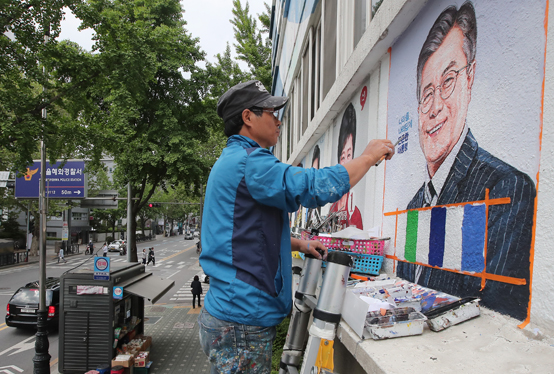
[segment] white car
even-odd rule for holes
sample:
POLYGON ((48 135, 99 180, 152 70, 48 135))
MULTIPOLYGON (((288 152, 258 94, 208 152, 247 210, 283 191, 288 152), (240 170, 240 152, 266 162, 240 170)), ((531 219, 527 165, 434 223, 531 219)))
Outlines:
POLYGON ((199 233, 200 234, 198 230, 194 231, 193 237, 194 236, 195 237, 199 237, 199 233))
POLYGON ((121 240, 115 240, 108 245, 108 251, 110 252, 114 251, 119 253, 120 249, 125 248, 125 241, 121 240))

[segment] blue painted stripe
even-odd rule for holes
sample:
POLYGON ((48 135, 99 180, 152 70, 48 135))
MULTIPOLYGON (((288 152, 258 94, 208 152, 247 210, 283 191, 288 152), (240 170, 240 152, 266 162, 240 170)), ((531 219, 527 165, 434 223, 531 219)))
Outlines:
POLYGON ((482 272, 484 268, 484 251, 486 220, 486 207, 483 203, 482 205, 465 205, 464 210, 464 216, 462 230, 462 257, 461 270, 465 271, 482 272))
POLYGON ((431 222, 429 244, 429 250, 428 261, 429 265, 441 267, 443 266, 443 262, 445 245, 445 237, 446 215, 447 210, 443 207, 436 207, 431 210, 431 222))

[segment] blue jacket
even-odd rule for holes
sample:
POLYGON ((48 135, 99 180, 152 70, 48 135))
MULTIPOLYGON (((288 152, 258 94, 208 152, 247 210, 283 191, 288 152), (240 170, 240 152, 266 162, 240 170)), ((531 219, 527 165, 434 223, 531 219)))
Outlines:
POLYGON ((288 213, 297 211, 300 204, 311 209, 338 200, 350 189, 348 172, 340 165, 319 170, 295 167, 282 163, 266 149, 262 148, 254 141, 244 136, 234 135, 229 138, 226 147, 212 169, 207 185, 202 223, 202 250, 200 263, 205 273, 210 276, 210 288, 205 298, 205 307, 210 314, 219 319, 247 325, 268 327, 278 325, 290 312, 292 303, 292 274, 291 245, 288 213))

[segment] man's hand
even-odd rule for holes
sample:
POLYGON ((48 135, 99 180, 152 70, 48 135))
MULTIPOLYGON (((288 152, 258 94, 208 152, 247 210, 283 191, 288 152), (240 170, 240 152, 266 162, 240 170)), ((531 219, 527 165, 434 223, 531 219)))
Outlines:
POLYGON ((395 146, 389 139, 374 139, 369 142, 361 155, 355 158, 344 165, 350 177, 350 188, 353 188, 362 178, 366 174, 370 167, 374 165, 383 157, 389 161, 395 153, 395 146))
POLYGON ((316 240, 302 240, 294 238, 291 238, 291 246, 293 251, 298 251, 303 253, 312 255, 316 258, 326 260, 328 252, 326 247, 320 242, 316 240), (323 256, 317 251, 318 249, 323 251, 323 256))

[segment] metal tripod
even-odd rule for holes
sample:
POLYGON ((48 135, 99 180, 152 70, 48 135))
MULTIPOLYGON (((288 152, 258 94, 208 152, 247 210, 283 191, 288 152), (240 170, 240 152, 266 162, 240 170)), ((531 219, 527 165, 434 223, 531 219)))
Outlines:
POLYGON ((298 369, 303 356, 304 358, 300 374, 332 372, 333 368, 333 343, 336 331, 336 327, 340 321, 347 281, 353 261, 349 255, 339 252, 333 252, 328 254, 327 263, 320 294, 317 300, 315 296, 322 261, 310 255, 306 255, 297 292, 295 294, 294 306, 288 332, 281 359, 279 374, 299 374, 298 369), (313 322, 308 331, 308 324, 313 309, 313 322), (305 351, 303 350, 307 339, 308 341, 305 351))

